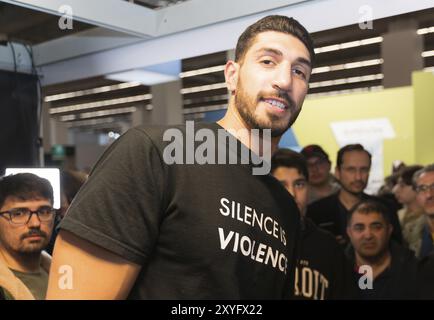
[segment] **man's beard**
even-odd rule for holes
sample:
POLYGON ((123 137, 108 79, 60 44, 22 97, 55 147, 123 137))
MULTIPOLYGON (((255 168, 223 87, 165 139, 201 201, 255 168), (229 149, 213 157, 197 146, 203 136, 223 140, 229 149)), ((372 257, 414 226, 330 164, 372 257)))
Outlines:
POLYGON ((256 107, 259 102, 260 95, 258 95, 256 99, 248 96, 242 85, 241 80, 238 81, 238 88, 235 97, 235 105, 242 119, 250 129, 258 129, 262 130, 267 129, 271 129, 271 137, 280 137, 290 128, 297 118, 302 108, 297 109, 295 102, 286 93, 280 92, 276 92, 272 94, 268 94, 267 96, 271 96, 278 97, 285 100, 291 113, 289 120, 285 120, 273 114, 269 114, 267 120, 259 120, 254 114, 256 107))
POLYGON ((387 246, 383 246, 385 247, 380 248, 378 252, 376 254, 372 255, 368 255, 364 253, 359 253, 361 257, 370 263, 373 264, 377 263, 378 261, 382 259, 387 252, 389 248, 387 246))
POLYGON ((18 252, 22 254, 38 254, 48 245, 49 239, 47 234, 41 230, 35 229, 31 229, 30 231, 25 234, 21 235, 21 240, 23 240, 27 237, 34 235, 42 236, 42 240, 38 242, 33 243, 23 244, 18 248, 18 252))
POLYGON ((338 182, 341 188, 347 192, 359 198, 362 197, 363 193, 367 186, 367 185, 368 184, 363 182, 364 186, 362 190, 360 191, 354 191, 350 189, 350 188, 346 186, 339 180, 338 181, 338 182))

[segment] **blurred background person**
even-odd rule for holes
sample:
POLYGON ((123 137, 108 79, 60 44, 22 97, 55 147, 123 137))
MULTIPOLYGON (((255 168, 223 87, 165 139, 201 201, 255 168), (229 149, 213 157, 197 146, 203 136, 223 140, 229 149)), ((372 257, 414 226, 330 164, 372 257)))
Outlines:
POLYGON ((398 211, 398 216, 402 230, 404 243, 419 256, 419 253, 421 244, 422 236, 421 232, 425 223, 425 217, 423 213, 423 209, 417 200, 417 194, 413 187, 413 183, 412 179, 415 172, 423 168, 419 165, 413 165, 401 169, 397 176, 398 176, 397 182, 393 189, 393 192, 398 202, 404 207, 398 211))
POLYGON ((418 256, 422 258, 434 252, 434 245, 433 241, 434 237, 434 164, 431 164, 416 172, 413 177, 413 182, 414 188, 417 194, 417 200, 423 209, 425 218, 425 222, 423 225, 421 233, 422 241, 421 239, 420 250, 418 256))
POLYGON ((309 300, 348 299, 356 298, 358 293, 353 280, 351 268, 342 249, 337 242, 332 234, 320 229, 309 219, 305 216, 307 204, 308 184, 308 170, 305 158, 300 154, 288 149, 280 149, 273 155, 271 171, 273 176, 278 179, 294 198, 301 215, 301 230, 296 271, 294 294, 296 299, 309 300))
POLYGON ((301 150, 301 154, 306 158, 309 175, 309 179, 308 204, 320 199, 328 196, 339 191, 339 185, 334 177, 331 173, 331 163, 328 154, 318 145, 311 144, 305 147, 301 150))
POLYGON ((20 300, 45 299, 48 283, 48 275, 51 258, 43 252, 49 242, 54 223, 55 213, 53 206, 53 190, 49 181, 30 173, 21 173, 0 178, 0 297, 9 300, 20 300))

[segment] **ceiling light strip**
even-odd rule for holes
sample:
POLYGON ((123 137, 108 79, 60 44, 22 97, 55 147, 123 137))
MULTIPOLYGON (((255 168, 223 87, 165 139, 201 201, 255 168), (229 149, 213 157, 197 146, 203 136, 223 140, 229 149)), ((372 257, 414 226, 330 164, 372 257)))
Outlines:
POLYGON ((127 108, 121 108, 117 109, 105 110, 89 112, 81 113, 82 114, 70 115, 63 116, 59 117, 60 121, 70 121, 78 119, 84 119, 96 117, 97 117, 120 114, 129 113, 135 112, 138 109, 135 107, 131 107, 127 108))
POLYGON ((352 83, 363 82, 368 81, 379 80, 384 78, 384 74, 374 74, 370 75, 360 76, 355 77, 345 78, 330 80, 323 81, 310 83, 309 87, 312 88, 317 88, 330 86, 347 84, 352 83))
POLYGON ((364 67, 372 66, 381 64, 385 61, 382 59, 373 59, 369 60, 366 60, 348 63, 335 65, 319 67, 312 70, 312 74, 324 73, 328 72, 335 71, 350 69, 364 67))
POLYGON ((121 98, 112 99, 80 104, 66 106, 53 108, 50 109, 50 114, 56 114, 76 111, 103 107, 110 106, 118 104, 121 104, 135 102, 150 100, 153 96, 150 94, 143 94, 145 95, 140 95, 121 98))
POLYGON ((141 83, 137 82, 125 82, 118 84, 105 86, 89 89, 63 93, 54 95, 46 96, 44 100, 45 102, 49 102, 61 100, 78 97, 82 96, 95 94, 124 89, 129 88, 136 87, 142 85, 141 83))
POLYGON ((367 45, 378 43, 380 43, 383 41, 383 37, 379 36, 381 37, 376 37, 365 39, 348 42, 337 44, 322 47, 316 48, 314 49, 316 54, 334 51, 357 47, 367 45))
POLYGON ((194 87, 186 88, 181 89, 181 94, 186 94, 195 93, 213 90, 225 88, 227 88, 226 84, 224 81, 223 83, 219 83, 208 85, 198 86, 194 87))
POLYGON ((434 26, 430 26, 432 27, 422 28, 417 30, 417 34, 422 35, 430 33, 434 33, 434 26))
POLYGON ((421 56, 425 58, 434 56, 434 50, 429 50, 431 51, 425 51, 421 53, 421 56))
POLYGON ((206 74, 224 71, 225 67, 225 65, 218 65, 216 66, 199 69, 182 72, 179 75, 180 78, 184 78, 196 76, 206 74))

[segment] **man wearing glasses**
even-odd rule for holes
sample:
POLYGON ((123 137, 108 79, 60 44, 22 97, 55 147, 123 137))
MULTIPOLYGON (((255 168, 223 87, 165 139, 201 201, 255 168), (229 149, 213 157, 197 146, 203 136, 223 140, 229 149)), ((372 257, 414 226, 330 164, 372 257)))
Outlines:
POLYGON ((327 153, 318 145, 308 145, 301 150, 301 154, 306 158, 309 174, 309 181, 308 204, 333 194, 339 191, 339 185, 336 180, 330 172, 331 164, 327 153))
POLYGON ((428 255, 434 251, 434 243, 433 245, 434 233, 434 164, 431 164, 416 172, 413 177, 413 186, 417 194, 417 200, 423 209, 426 216, 426 223, 422 231, 422 242, 419 257, 422 258, 428 255))
POLYGON ((45 299, 48 283, 49 257, 42 252, 49 242, 52 233, 55 211, 52 206, 53 202, 53 191, 49 181, 29 173, 22 173, 4 177, 0 179, 0 299, 35 299, 39 300, 45 299))
POLYGON ((420 255, 422 258, 419 274, 420 280, 419 284, 420 294, 420 298, 434 300, 434 274, 433 270, 434 266, 433 240, 434 226, 434 164, 431 164, 416 172, 413 176, 413 185, 416 192, 418 202, 422 207, 426 216, 426 223, 422 232, 422 243, 420 255))

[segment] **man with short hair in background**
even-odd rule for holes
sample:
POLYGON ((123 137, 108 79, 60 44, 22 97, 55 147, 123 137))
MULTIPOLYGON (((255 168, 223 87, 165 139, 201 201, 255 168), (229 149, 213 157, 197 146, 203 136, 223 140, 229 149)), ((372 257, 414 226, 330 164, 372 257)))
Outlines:
POLYGON ((301 230, 298 245, 298 262, 296 268, 296 272, 294 292, 295 299, 308 300, 353 299, 358 298, 357 288, 353 280, 351 267, 345 257, 344 252, 335 239, 333 235, 317 227, 310 219, 305 217, 307 202, 307 197, 309 186, 307 182, 309 174, 306 161, 303 155, 288 149, 280 149, 273 155, 271 171, 273 176, 278 179, 294 198, 300 211, 301 217, 301 230))
POLYGON ((326 197, 339 191, 339 185, 336 180, 330 172, 331 164, 328 154, 318 145, 307 145, 301 151, 301 153, 306 159, 309 172, 309 180, 308 205, 318 200, 326 197))
POLYGON ((49 242, 53 227, 55 215, 53 207, 53 190, 49 181, 30 173, 22 173, 0 178, 0 297, 7 299, 25 300, 34 299, 40 300, 45 299, 48 283, 48 275, 51 258, 43 251, 49 242))
POLYGON ((416 172, 413 176, 413 186, 417 194, 417 200, 422 207, 426 218, 426 223, 423 229, 422 236, 421 256, 423 259, 421 260, 419 278, 420 298, 434 300, 434 255, 433 251, 434 227, 434 163, 433 163, 416 172))
POLYGON ((417 285, 417 260, 412 251, 398 244, 391 239, 393 227, 390 222, 390 218, 386 207, 379 202, 374 200, 363 200, 358 204, 349 212, 348 219, 347 232, 351 243, 351 247, 347 248, 347 254, 355 269, 355 280, 359 287, 360 293, 363 299, 368 300, 399 299, 416 299, 418 290, 417 285))

